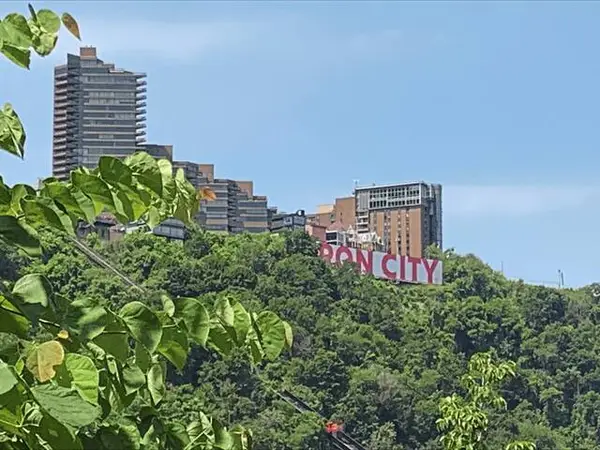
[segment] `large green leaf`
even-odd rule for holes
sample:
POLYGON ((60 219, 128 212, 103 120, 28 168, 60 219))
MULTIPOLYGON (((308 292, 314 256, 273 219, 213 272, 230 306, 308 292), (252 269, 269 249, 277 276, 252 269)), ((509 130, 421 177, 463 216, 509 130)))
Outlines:
POLYGON ((251 321, 250 316, 246 310, 241 303, 237 302, 232 307, 234 314, 234 327, 236 335, 238 345, 242 345, 245 341, 248 331, 251 325, 251 321))
POLYGON ((289 323, 285 321, 283 321, 284 326, 285 330, 285 340, 286 348, 291 351, 293 344, 293 331, 289 323))
POLYGON ((17 377, 13 373, 10 367, 4 362, 0 361, 0 395, 4 394, 11 390, 18 382, 17 377))
POLYGON ((151 367, 148 373, 147 378, 148 388, 154 405, 158 405, 161 401, 166 393, 165 380, 165 373, 163 369, 163 365, 159 363, 154 363, 151 367))
POLYGON ((32 387, 31 391, 35 399, 42 408, 51 416, 60 422, 76 429, 89 425, 99 418, 101 412, 100 408, 91 404, 82 398, 77 391, 53 384, 48 383, 32 387))
POLYGON ((114 356, 119 361, 124 362, 128 359, 130 349, 128 341, 128 335, 127 330, 116 317, 109 317, 109 321, 101 334, 100 334, 94 338, 94 343, 100 347, 106 352, 114 356))
POLYGON ((233 438, 224 426, 217 420, 213 418, 212 424, 215 438, 214 447, 215 449, 226 450, 231 450, 234 444, 233 438))
POLYGON ((23 184, 17 184, 12 187, 11 192, 11 197, 10 204, 11 208, 15 215, 19 215, 22 213, 21 200, 28 196, 35 197, 36 193, 34 189, 30 186, 23 184))
POLYGON ((63 363, 64 357, 65 356, 63 347, 57 340, 51 340, 38 345, 34 345, 30 350, 27 357, 26 364, 27 369, 32 373, 37 380, 43 383, 52 379, 56 374, 55 368, 63 363))
POLYGON ((79 450, 83 449, 82 445, 79 439, 70 429, 60 422, 47 414, 42 414, 38 426, 32 427, 35 433, 40 437, 48 444, 50 449, 63 450, 79 450))
POLYGON ((107 183, 97 176, 79 170, 71 173, 71 179, 72 183, 94 202, 95 213, 96 215, 102 212, 107 207, 114 211, 115 207, 112 193, 107 183))
POLYGON ((195 299, 182 297, 174 300, 175 308, 174 317, 182 320, 186 328, 189 335, 198 345, 205 346, 207 341, 210 330, 209 315, 206 309, 201 302, 195 299))
POLYGON ((234 346, 234 342, 232 337, 230 333, 220 324, 215 324, 210 328, 209 338, 208 342, 212 347, 223 355, 229 355, 231 351, 234 346))
POLYGON ((127 395, 137 391, 146 384, 146 378, 144 372, 134 363, 129 361, 122 367, 122 372, 123 386, 125 390, 127 395))
POLYGON ((139 450, 141 447, 141 437, 137 426, 133 423, 129 421, 125 421, 121 420, 119 423, 114 425, 101 427, 97 434, 95 439, 91 447, 95 450, 139 450))
POLYGON ((164 356, 180 370, 182 370, 185 365, 187 359, 189 348, 188 340, 185 332, 165 313, 161 311, 160 316, 163 327, 162 336, 158 348, 158 352, 164 356))
POLYGON ((54 34, 58 32, 60 28, 61 22, 59 16, 51 10, 44 9, 37 11, 37 22, 42 30, 50 34, 54 34))
POLYGON ((150 353, 154 353, 160 342, 162 334, 162 326, 159 319, 149 308, 139 301, 135 301, 127 304, 121 309, 119 315, 126 325, 134 338, 139 342, 143 344, 150 353))
POLYGON ((233 327, 235 318, 234 311, 228 298, 224 297, 221 297, 216 300, 215 305, 215 312, 217 316, 221 321, 222 324, 229 327, 233 327))
POLYGON ((41 317, 51 313, 53 309, 53 304, 51 300, 52 292, 50 284, 46 278, 39 274, 28 274, 18 280, 15 284, 12 291, 15 301, 19 300, 17 305, 34 323, 41 317))
POLYGON ((159 196, 162 197, 163 192, 161 171, 156 160, 148 154, 144 152, 137 152, 125 160, 125 164, 131 168, 139 183, 140 183, 151 190, 159 196))
POLYGON ((22 49, 12 46, 9 44, 3 44, 0 48, 0 52, 13 62, 23 68, 29 68, 31 61, 31 51, 27 49, 22 49))
MULTIPOLYGON (((21 200, 21 206, 26 218, 27 222, 35 226, 48 226, 66 232, 71 235, 75 235, 72 222, 68 216, 57 208, 45 203, 42 198, 38 199, 32 198, 21 200)), ((53 202, 49 199, 45 199, 49 202, 53 202)))
POLYGON ((109 322, 109 318, 108 313, 105 308, 88 304, 85 300, 76 300, 69 305, 68 314, 65 320, 71 332, 75 334, 83 341, 94 339, 103 332, 109 322))
POLYGON ((45 183, 40 195, 48 197, 58 204, 74 219, 83 219, 89 222, 93 221, 95 217, 93 204, 91 200, 79 192, 80 201, 77 200, 75 195, 71 191, 64 183, 57 182, 45 183), (84 208, 80 203, 82 199, 84 203, 84 208))
POLYGON ((26 139, 26 135, 22 124, 19 117, 10 104, 6 103, 0 113, 0 149, 3 149, 22 158, 24 154, 24 148, 26 139))
POLYGON ((25 317, 22 314, 15 305, 14 305, 7 299, 0 294, 0 332, 12 333, 22 338, 26 338, 30 327, 30 321, 25 317))
POLYGON ((284 348, 286 344, 286 330, 283 322, 275 313, 268 311, 264 311, 260 313, 256 319, 256 323, 260 331, 261 344, 265 352, 266 357, 272 360, 276 359, 284 348))
POLYGON ((0 32, 0 37, 4 44, 8 44, 16 48, 25 49, 29 48, 32 44, 32 34, 26 19, 22 14, 13 13, 8 15, 1 21, 0 26, 2 29, 0 32))
POLYGON ((38 239, 35 231, 19 220, 16 217, 4 215, 0 215, 0 238, 5 242, 20 248, 31 256, 39 256, 41 252, 38 239))
POLYGON ((114 157, 106 156, 101 156, 99 160, 99 170, 102 178, 110 184, 116 186, 120 183, 130 186, 132 182, 132 170, 119 159, 114 157))
POLYGON ((65 357, 64 363, 58 373, 57 381, 59 385, 69 388, 76 388, 84 399, 93 404, 97 404, 98 400, 99 378, 99 373, 92 360, 86 356, 75 353, 68 353, 65 357))

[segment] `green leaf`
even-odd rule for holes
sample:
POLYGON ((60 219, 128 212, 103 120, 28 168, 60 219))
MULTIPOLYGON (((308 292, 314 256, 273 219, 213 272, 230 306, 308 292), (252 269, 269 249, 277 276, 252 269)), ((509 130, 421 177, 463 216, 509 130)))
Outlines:
POLYGON ((133 337, 139 342, 143 344, 150 353, 154 353, 160 342, 162 334, 162 327, 159 318, 147 307, 139 301, 135 301, 127 304, 121 309, 119 315, 122 319, 130 331, 133 337))
POLYGON ((161 313, 161 321, 163 325, 163 330, 161 339, 158 348, 158 352, 164 356, 180 370, 184 368, 187 359, 189 348, 188 340, 185 332, 170 318, 165 313, 161 313))
POLYGON ((152 360, 151 356, 145 348, 145 347, 138 342, 135 345, 135 363, 143 372, 147 372, 152 364, 152 360))
POLYGON ((128 359, 130 349, 128 341, 128 335, 127 330, 115 317, 109 318, 109 321, 101 334, 94 338, 94 343, 100 347, 109 354, 113 355, 118 361, 124 362, 128 359))
POLYGON ((76 300, 69 305, 68 314, 66 318, 66 322, 71 332, 79 337, 83 341, 85 341, 93 339, 102 333, 106 327, 109 321, 108 313, 105 308, 98 306, 90 306, 85 300, 76 300))
POLYGON ((50 34, 55 34, 59 31, 61 23, 59 16, 52 11, 46 9, 42 9, 37 12, 37 22, 42 29, 46 32, 50 34))
POLYGON ((207 310, 198 300, 191 298, 178 298, 174 301, 175 305, 175 310, 174 317, 182 320, 190 337, 199 345, 205 346, 207 341, 210 330, 209 316, 207 310))
POLYGON ((54 49, 56 45, 58 35, 47 34, 42 32, 42 34, 35 34, 33 38, 33 47, 38 55, 44 57, 50 54, 54 49))
POLYGON ((135 364, 128 361, 123 368, 122 371, 123 386, 125 390, 127 395, 137 391, 146 384, 146 378, 144 372, 135 364))
POLYGON ((35 197, 36 193, 34 189, 30 186, 23 184, 17 184, 12 187, 10 205, 13 212, 18 213, 14 215, 18 215, 22 212, 21 203, 22 199, 28 196, 35 197))
POLYGON ((21 311, 35 323, 40 317, 52 312, 53 304, 51 300, 52 290, 49 281, 41 275, 37 274, 28 274, 18 280, 15 284, 12 292, 15 297, 14 300, 19 302, 14 306, 18 306, 21 311))
POLYGON ((4 45, 8 44, 19 49, 28 49, 32 44, 32 33, 26 18, 22 14, 12 13, 14 14, 9 14, 1 21, 0 26, 2 30, 0 33, 0 40, 4 41, 4 45))
POLYGON ((151 367, 148 373, 148 387, 153 403, 155 406, 159 404, 163 398, 166 392, 165 382, 165 374, 163 370, 163 366, 159 363, 154 363, 151 367))
POLYGON ((238 345, 242 345, 246 338, 248 332, 251 325, 251 321, 250 316, 242 304, 238 302, 233 305, 232 307, 234 314, 234 327, 236 335, 238 345))
POLYGON ((35 226, 49 226, 58 230, 64 231, 71 235, 75 235, 72 222, 64 213, 56 208, 44 204, 43 199, 25 199, 20 202, 27 222, 35 226))
POLYGON ((94 215, 93 204, 89 198, 87 200, 91 210, 84 212, 79 203, 66 185, 60 182, 48 182, 50 183, 45 183, 40 194, 51 199, 55 202, 74 219, 83 219, 88 221, 93 221, 95 217, 94 215))
POLYGON ((29 49, 22 49, 12 46, 5 43, 0 46, 0 52, 6 56, 10 60, 19 66, 23 68, 29 69, 31 60, 31 53, 29 49))
POLYGON ((210 329, 209 338, 208 342, 218 351, 223 355, 229 355, 234 345, 234 343, 231 335, 221 324, 217 324, 210 329))
POLYGON ((0 396, 10 391, 18 382, 18 380, 13 373, 10 367, 4 362, 0 361, 0 396))
POLYGON ((125 159, 125 164, 131 168, 139 183, 145 186, 161 197, 163 192, 161 172, 156 160, 148 154, 144 152, 137 152, 125 159))
POLYGON ((76 391, 53 384, 48 383, 32 387, 31 391, 35 399, 42 408, 51 416, 59 422, 76 429, 89 425, 99 418, 101 412, 100 408, 91 404, 83 399, 76 391))
POLYGON ((286 344, 286 330, 283 322, 275 313, 268 311, 264 311, 259 314, 256 320, 256 322, 260 331, 261 344, 265 352, 266 357, 272 360, 276 359, 280 354, 286 344))
POLYGON ((7 243, 17 246, 31 256, 39 256, 41 252, 39 241, 35 232, 33 229, 12 216, 0 215, 0 238, 7 243))
POLYGON ((40 436, 50 447, 48 448, 59 450, 59 449, 70 450, 82 450, 83 448, 81 442, 73 433, 70 429, 52 417, 46 414, 41 414, 41 419, 38 426, 33 428, 36 434, 40 436))
POLYGON ((215 439, 214 448, 224 450, 230 450, 234 444, 232 437, 224 426, 217 420, 213 418, 213 428, 215 439))
POLYGON ((94 202, 95 215, 99 214, 107 207, 114 211, 115 207, 112 193, 106 182, 94 175, 83 172, 80 168, 79 171, 75 171, 71 173, 71 179, 72 183, 94 202))
POLYGON ((291 350, 293 345, 293 331, 289 323, 285 321, 283 321, 284 326, 285 330, 285 345, 288 350, 291 350))
POLYGON ((99 373, 92 360, 86 356, 75 353, 69 353, 65 356, 64 365, 65 372, 67 376, 60 376, 56 378, 59 385, 69 388, 73 387, 76 388, 84 399, 93 404, 98 404, 99 373))
POLYGON ((99 160, 99 170, 103 179, 110 184, 115 186, 121 183, 130 186, 132 182, 132 170, 119 159, 114 157, 106 156, 101 156, 99 160))
POLYGON ((222 324, 229 327, 233 327, 235 319, 234 311, 228 298, 224 297, 216 299, 215 306, 215 311, 217 316, 221 321, 222 324))
POLYGON ((170 317, 172 317, 175 313, 175 305, 172 299, 167 295, 163 294, 162 296, 161 294, 161 300, 163 307, 164 312, 170 317))
POLYGON ((81 36, 80 34, 79 27, 76 21, 71 15, 67 13, 63 13, 62 18, 62 22, 65 27, 69 32, 79 40, 81 40, 81 36))
POLYGON ((53 340, 32 347, 27 357, 26 364, 27 369, 32 373, 37 380, 43 383, 52 379, 56 374, 55 367, 62 365, 65 356, 63 346, 57 341, 53 340))
POLYGON ((0 113, 0 149, 3 149, 22 158, 24 154, 24 148, 26 139, 26 135, 22 124, 18 115, 13 109, 11 104, 6 103, 0 113))
MULTIPOLYGON (((101 427, 96 436, 95 441, 92 445, 98 445, 98 440, 100 441, 101 447, 97 449, 98 450, 139 450, 141 447, 141 436, 137 426, 133 423, 129 421, 121 421, 115 425, 101 427)), ((96 450, 95 446, 90 448, 96 450)))
POLYGON ((31 325, 29 320, 23 316, 16 306, 11 303, 8 299, 0 295, 0 332, 4 332, 14 334, 21 338, 26 338, 31 325))

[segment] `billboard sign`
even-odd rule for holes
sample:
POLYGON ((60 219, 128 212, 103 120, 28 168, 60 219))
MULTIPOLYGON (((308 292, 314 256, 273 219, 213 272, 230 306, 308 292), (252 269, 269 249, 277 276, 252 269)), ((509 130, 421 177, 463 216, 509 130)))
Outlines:
POLYGON ((441 285, 443 277, 442 272, 442 262, 434 259, 418 258, 400 255, 394 255, 382 252, 365 250, 330 244, 322 242, 319 254, 327 263, 338 264, 345 262, 356 263, 363 274, 371 274, 377 278, 409 283, 441 285))

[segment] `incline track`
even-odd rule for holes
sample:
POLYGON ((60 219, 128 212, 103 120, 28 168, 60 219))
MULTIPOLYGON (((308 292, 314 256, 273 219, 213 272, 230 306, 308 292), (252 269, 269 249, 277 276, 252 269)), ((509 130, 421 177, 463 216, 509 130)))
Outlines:
MULTIPOLYGON (((147 290, 138 284, 114 266, 95 251, 78 239, 74 238, 70 238, 71 241, 81 253, 85 255, 91 262, 109 271, 119 278, 126 284, 137 289, 142 292, 147 292, 147 290)), ((287 390, 281 392, 268 388, 273 392, 281 399, 295 408, 298 412, 303 413, 311 412, 316 414, 324 420, 326 419, 313 408, 287 390)), ((336 436, 330 435, 330 441, 334 449, 343 450, 369 450, 341 430, 336 436)))

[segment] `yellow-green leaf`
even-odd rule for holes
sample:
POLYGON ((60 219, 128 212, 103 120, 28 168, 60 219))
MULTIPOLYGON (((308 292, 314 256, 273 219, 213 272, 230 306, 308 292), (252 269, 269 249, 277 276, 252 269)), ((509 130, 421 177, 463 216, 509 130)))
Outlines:
POLYGON ((45 382, 52 379, 56 374, 55 367, 62 364, 65 356, 63 346, 58 342, 54 340, 46 342, 34 347, 30 352, 26 361, 26 367, 34 376, 39 382, 45 382))

